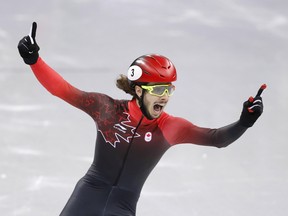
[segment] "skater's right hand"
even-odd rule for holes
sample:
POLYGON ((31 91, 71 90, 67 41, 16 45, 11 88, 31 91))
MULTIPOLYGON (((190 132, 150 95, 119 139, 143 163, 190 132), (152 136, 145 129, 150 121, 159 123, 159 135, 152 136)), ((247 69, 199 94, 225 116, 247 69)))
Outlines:
POLYGON ((31 30, 29 35, 24 37, 19 41, 18 46, 18 50, 21 56, 26 64, 31 65, 36 63, 39 56, 39 54, 38 52, 40 49, 36 42, 35 38, 36 36, 37 23, 33 21, 32 25, 31 30))

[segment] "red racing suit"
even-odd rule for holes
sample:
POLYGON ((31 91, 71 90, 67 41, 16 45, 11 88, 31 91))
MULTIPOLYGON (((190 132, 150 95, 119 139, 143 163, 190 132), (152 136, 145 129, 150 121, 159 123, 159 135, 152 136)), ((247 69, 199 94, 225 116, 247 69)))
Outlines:
POLYGON ((60 98, 90 115, 95 122, 97 130, 96 144, 93 163, 84 177, 79 180, 70 198, 60 216, 110 216, 135 215, 137 202, 144 183, 150 173, 167 149, 177 144, 185 143, 189 143, 208 146, 225 147, 237 139, 244 133, 247 128, 240 125, 239 121, 225 127, 214 129, 199 127, 182 118, 176 117, 163 112, 159 118, 151 120, 145 118, 137 104, 135 99, 130 100, 116 100, 104 94, 91 92, 82 91, 72 86, 50 67, 40 58, 39 58, 36 64, 30 66, 39 81, 50 93, 60 98))

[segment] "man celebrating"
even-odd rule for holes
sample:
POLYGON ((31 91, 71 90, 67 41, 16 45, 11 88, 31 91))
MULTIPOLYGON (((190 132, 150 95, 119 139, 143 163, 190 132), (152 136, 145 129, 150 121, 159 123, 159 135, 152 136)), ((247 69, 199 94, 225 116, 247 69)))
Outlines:
POLYGON ((148 176, 165 152, 172 146, 183 143, 220 147, 226 147, 237 139, 250 127, 254 124, 263 111, 263 105, 261 95, 266 86, 262 85, 255 98, 251 97, 244 103, 240 119, 229 125, 215 129, 199 127, 184 119, 170 115, 163 111, 175 89, 174 83, 177 78, 176 68, 170 60, 162 55, 152 54, 140 56, 129 67, 127 75, 121 75, 117 82, 117 87, 124 91, 132 96, 131 100, 120 100, 114 99, 105 94, 94 92, 88 92, 77 89, 66 81, 55 71, 45 63, 39 55, 39 47, 35 40, 37 24, 33 22, 30 35, 21 39, 18 45, 19 52, 25 63, 29 65, 39 82, 52 94, 62 99, 72 105, 82 110, 92 117, 97 127, 97 135, 94 159, 86 174, 79 180, 69 200, 60 215, 65 216, 136 216, 136 206, 143 186, 148 176))

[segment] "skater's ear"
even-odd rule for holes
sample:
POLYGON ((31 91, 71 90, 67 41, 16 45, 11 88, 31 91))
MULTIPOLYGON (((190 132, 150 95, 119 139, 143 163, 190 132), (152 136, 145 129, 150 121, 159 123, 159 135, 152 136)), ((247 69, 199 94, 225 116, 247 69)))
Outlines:
POLYGON ((143 92, 143 90, 140 86, 136 85, 135 87, 135 91, 136 95, 140 98, 142 96, 143 92))

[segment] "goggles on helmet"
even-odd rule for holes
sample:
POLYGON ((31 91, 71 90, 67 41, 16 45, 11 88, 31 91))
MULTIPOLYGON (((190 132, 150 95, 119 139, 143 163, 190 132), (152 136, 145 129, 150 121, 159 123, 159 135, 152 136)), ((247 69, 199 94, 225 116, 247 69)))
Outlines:
POLYGON ((159 84, 161 85, 141 85, 141 88, 147 90, 149 94, 156 96, 163 96, 166 92, 168 96, 174 95, 173 94, 175 90, 175 86, 171 84, 161 84, 163 85, 159 84))

